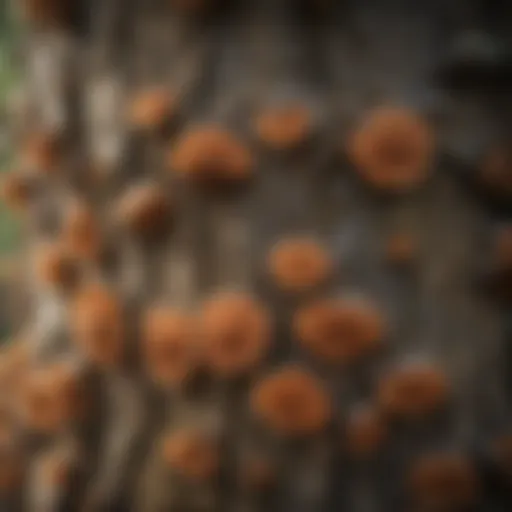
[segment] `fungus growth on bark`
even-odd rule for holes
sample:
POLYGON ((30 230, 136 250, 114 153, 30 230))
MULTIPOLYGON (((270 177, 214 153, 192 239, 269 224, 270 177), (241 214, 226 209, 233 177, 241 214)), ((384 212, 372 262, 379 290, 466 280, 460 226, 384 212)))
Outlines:
POLYGON ((61 237, 62 244, 72 255, 78 259, 93 261, 97 259, 100 253, 101 247, 101 236, 98 222, 93 212, 89 207, 86 202, 80 201, 74 201, 67 210, 63 222, 61 237))
POLYGON ((437 411, 446 404, 449 394, 449 383, 443 372, 438 368, 427 363, 402 365, 381 378, 378 388, 378 394, 379 402, 384 411, 394 416, 415 419, 420 419, 437 411))
POLYGON ((62 143, 61 138, 58 133, 40 131, 29 135, 22 145, 21 152, 21 163, 22 167, 37 173, 45 175, 50 175, 59 171, 61 162, 62 152, 62 143))
POLYGON ((292 104, 265 109, 257 115, 254 121, 254 126, 256 133, 261 141, 270 148, 278 150, 289 150, 294 149, 302 145, 310 135, 312 122, 310 113, 305 105, 297 104, 292 104))
POLYGON ((299 341, 313 356, 326 363, 335 364, 356 362, 379 349, 386 333, 386 325, 383 317, 374 305, 367 300, 337 299, 319 299, 300 308, 297 312, 294 319, 294 331, 299 341))
POLYGON ((38 248, 36 255, 36 275, 42 283, 64 290, 69 289, 77 284, 79 273, 77 262, 61 243, 53 243, 51 244, 44 244, 38 248))
POLYGON ((197 127, 186 132, 179 137, 170 153, 168 162, 170 169, 185 177, 203 184, 226 184, 243 182, 251 177, 254 165, 253 158, 248 148, 233 134, 218 126, 212 124, 197 127))
POLYGON ((70 317, 72 338, 89 359, 100 366, 108 368, 120 364, 124 350, 124 325, 122 317, 122 306, 115 294, 105 286, 97 283, 90 283, 83 286, 72 300, 70 310, 70 317))
POLYGON ((268 312, 254 297, 240 293, 228 293, 216 294, 205 302, 200 313, 199 319, 200 333, 205 362, 215 374, 225 377, 232 377, 242 375, 256 368, 265 356, 271 342, 272 330, 272 323, 268 312))
POLYGON ((253 412, 263 423, 278 434, 286 436, 305 436, 319 433, 325 428, 331 419, 332 411, 332 406, 330 398, 321 381, 307 370, 297 366, 290 365, 275 370, 260 380, 252 390, 250 399, 253 412))
POLYGON ((381 107, 369 113, 361 121, 349 138, 347 145, 348 156, 364 180, 376 188, 393 192, 405 192, 422 184, 429 175, 433 161, 434 143, 433 133, 427 123, 415 112, 404 108, 394 107, 381 107))
POLYGON ((131 125, 139 129, 146 130, 156 130, 163 127, 169 121, 173 115, 175 110, 175 99, 167 90, 159 88, 153 88, 144 90, 135 95, 129 107, 128 118, 131 125))
POLYGON ((326 250, 313 239, 305 238, 288 238, 277 243, 271 251, 268 257, 268 267, 273 278, 278 287, 291 292, 302 292, 312 289, 327 280, 333 272, 334 263, 326 250))
POLYGON ((167 197, 156 184, 136 184, 129 187, 120 198, 116 210, 117 218, 122 225, 133 235, 144 238, 157 238, 163 234, 168 229, 171 218, 172 207, 167 197))
POLYGON ((186 314, 171 308, 162 306, 155 306, 147 311, 144 315, 142 333, 143 353, 147 370, 149 374, 156 383, 165 387, 175 387, 184 383, 191 375, 195 369, 198 362, 198 353, 197 332, 193 318, 186 314))

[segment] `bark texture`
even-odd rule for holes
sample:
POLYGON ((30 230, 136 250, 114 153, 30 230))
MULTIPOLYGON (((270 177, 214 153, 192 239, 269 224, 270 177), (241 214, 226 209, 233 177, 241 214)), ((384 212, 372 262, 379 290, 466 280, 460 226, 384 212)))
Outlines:
POLYGON ((19 210, 26 227, 26 284, 32 292, 20 341, 6 348, 1 360, 0 473, 1 510, 39 512, 132 510, 137 512, 188 511, 392 512, 416 510, 507 511, 512 502, 512 447, 508 310, 512 292, 512 159, 510 143, 510 7, 499 2, 374 0, 350 1, 264 0, 16 0, 13 5, 25 18, 22 57, 25 80, 17 97, 13 126, 20 159, 4 187, 5 198, 19 210))

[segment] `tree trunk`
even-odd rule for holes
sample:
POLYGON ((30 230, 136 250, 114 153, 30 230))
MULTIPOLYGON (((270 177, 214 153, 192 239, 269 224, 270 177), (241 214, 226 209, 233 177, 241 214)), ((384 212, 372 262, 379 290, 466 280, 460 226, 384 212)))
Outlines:
POLYGON ((17 96, 13 124, 19 158, 4 187, 4 196, 22 215, 25 226, 26 285, 31 292, 26 328, 1 357, 2 391, 0 493, 4 511, 290 511, 504 510, 512 503, 509 358, 506 321, 512 286, 512 177, 510 141, 510 55, 506 55, 510 8, 497 2, 482 15, 478 1, 457 2, 265 0, 15 0, 15 7, 24 17, 22 59, 25 81, 17 96), (457 50, 470 31, 478 34, 468 54, 457 50))

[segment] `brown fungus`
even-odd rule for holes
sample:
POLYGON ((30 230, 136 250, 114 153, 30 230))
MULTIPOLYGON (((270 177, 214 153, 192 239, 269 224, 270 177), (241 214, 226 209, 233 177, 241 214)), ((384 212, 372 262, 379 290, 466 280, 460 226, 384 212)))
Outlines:
POLYGON ((189 429, 183 429, 171 433, 165 437, 163 444, 163 456, 166 463, 176 471, 186 477, 192 480, 201 481, 209 480, 215 476, 219 465, 219 452, 215 442, 203 433, 189 429))
POLYGON ((436 412, 446 403, 449 391, 449 385, 446 377, 440 369, 427 363, 403 365, 386 375, 379 383, 378 392, 379 402, 383 410, 392 415, 398 417, 418 419, 436 412))
POLYGON ((424 506, 440 507, 444 510, 452 510, 473 504, 478 494, 479 483, 476 471, 469 459, 462 455, 454 453, 434 453, 420 456, 413 463, 409 475, 409 484, 412 497, 418 503, 424 506))
POLYGON ((234 377, 251 371, 262 361, 270 344, 272 332, 272 327, 269 314, 259 302, 249 295, 228 292, 215 295, 204 304, 200 316, 200 328, 206 362, 216 374, 226 377, 234 377))
POLYGON ((324 248, 314 240, 305 237, 286 239, 278 242, 268 256, 268 268, 275 282, 281 289, 292 292, 302 292, 312 289, 325 281, 333 273, 333 262, 330 256, 324 248))
POLYGON ((84 202, 77 201, 73 203, 67 211, 63 223, 61 237, 62 244, 75 258, 86 260, 96 260, 99 255, 101 248, 101 237, 98 223, 90 207, 84 202))
POLYGON ((151 88, 153 89, 144 90, 135 95, 129 107, 128 117, 131 125, 142 130, 154 130, 162 128, 170 119, 173 116, 175 108, 175 98, 166 90, 162 88, 151 88))
POLYGON ((314 356, 326 363, 339 364, 356 362, 379 349, 386 332, 386 326, 382 315, 373 304, 365 300, 339 299, 320 299, 312 303, 304 306, 296 312, 293 325, 295 334, 302 345, 314 356))
POLYGON ((122 306, 115 294, 103 285, 93 283, 86 285, 78 292, 71 305, 71 329, 74 340, 89 358, 95 363, 101 366, 109 367, 119 364, 123 355, 124 346, 124 328, 122 314, 122 306))
POLYGON ((45 244, 38 249, 35 256, 36 275, 41 282, 50 286, 62 289, 68 289, 76 285, 79 275, 79 268, 76 260, 66 249, 62 244, 56 243, 51 244, 45 244))
POLYGON ((208 184, 229 184, 243 182, 250 178, 253 170, 253 158, 249 150, 235 135, 216 125, 205 125, 189 131, 183 134, 177 141, 169 156, 169 165, 171 169, 184 176, 198 182, 208 184))
POLYGON ((377 408, 368 406, 353 410, 348 416, 346 426, 346 448, 349 454, 354 458, 359 459, 371 457, 379 451, 385 442, 388 434, 388 429, 385 418, 377 408))
POLYGON ((404 192, 416 187, 424 182, 429 175, 434 149, 434 137, 428 124, 415 112, 405 108, 393 107, 382 107, 373 111, 365 117, 349 138, 347 148, 348 156, 364 180, 376 188, 393 192, 404 192))
POLYGON ((132 186, 123 194, 118 203, 116 212, 119 222, 133 235, 152 238, 163 234, 169 226, 172 207, 167 197, 157 185, 151 184, 138 184, 132 186))
POLYGON ((46 132, 36 132, 30 136, 23 144, 21 150, 21 158, 22 166, 32 171, 46 175, 52 174, 58 171, 61 163, 62 149, 62 145, 60 137, 56 133, 46 132))
POLYGON ((311 127, 311 116, 309 111, 304 105, 298 104, 294 104, 273 108, 269 108, 261 112, 256 118, 254 122, 255 131, 261 141, 270 148, 278 150, 289 150, 294 149, 303 144, 310 135, 311 127))
POLYGON ((77 407, 78 389, 76 377, 70 369, 60 364, 55 364, 48 367, 32 370, 24 381, 22 393, 23 399, 22 410, 24 420, 29 428, 46 433, 50 433, 60 430, 77 416, 77 407))
POLYGON ((197 365, 197 338, 195 326, 192 318, 185 314, 170 308, 161 306, 149 309, 146 313, 143 320, 143 352, 147 369, 153 380, 163 386, 177 386, 183 383, 192 375, 197 365))
POLYGON ((253 388, 250 397, 251 408, 256 416, 266 425, 279 434, 289 436, 305 436, 315 434, 324 429, 330 420, 332 412, 332 406, 330 398, 321 382, 307 370, 297 366, 290 365, 276 370, 260 380, 253 388))

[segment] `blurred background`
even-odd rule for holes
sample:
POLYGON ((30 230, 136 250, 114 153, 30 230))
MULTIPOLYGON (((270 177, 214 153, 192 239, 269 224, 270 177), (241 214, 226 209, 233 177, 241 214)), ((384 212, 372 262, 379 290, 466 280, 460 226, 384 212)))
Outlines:
MULTIPOLYGON (((9 10, 8 2, 0 2, 0 172, 5 173, 13 163, 13 153, 9 138, 8 123, 8 97, 15 90, 17 79, 17 73, 12 56, 12 50, 14 46, 17 32, 14 19, 9 10)), ((14 214, 0 201, 0 343, 4 342, 9 336, 13 328, 13 312, 11 290, 16 287, 18 272, 16 266, 16 255, 20 240, 20 232, 18 223, 14 214)))

